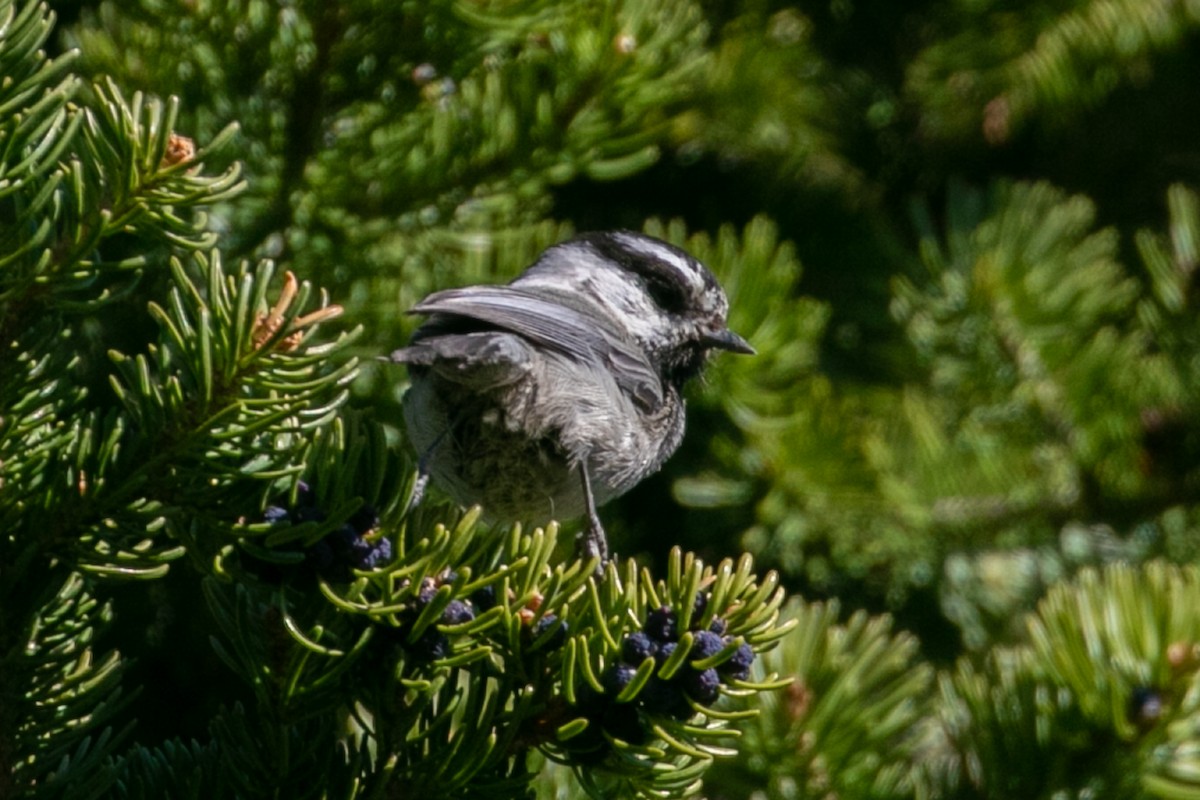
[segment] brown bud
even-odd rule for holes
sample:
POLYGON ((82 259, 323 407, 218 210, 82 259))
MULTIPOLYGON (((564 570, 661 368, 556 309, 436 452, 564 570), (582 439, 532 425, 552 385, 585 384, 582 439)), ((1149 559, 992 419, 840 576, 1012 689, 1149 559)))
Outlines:
POLYGON ((196 149, 193 140, 189 138, 173 132, 170 137, 159 168, 167 168, 190 161, 195 157, 196 149))
POLYGON ((1176 671, 1181 671, 1195 667, 1200 659, 1200 646, 1190 642, 1178 641, 1170 644, 1166 651, 1166 659, 1169 666, 1176 671))

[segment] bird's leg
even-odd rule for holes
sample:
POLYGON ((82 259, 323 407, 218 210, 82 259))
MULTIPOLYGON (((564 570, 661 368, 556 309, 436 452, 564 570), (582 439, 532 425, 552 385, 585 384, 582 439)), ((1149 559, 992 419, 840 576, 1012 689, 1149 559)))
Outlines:
POLYGON ((577 555, 582 558, 587 559, 598 556, 599 562, 597 572, 601 571, 608 560, 608 548, 605 533, 597 512, 589 474, 585 458, 579 463, 579 471, 581 476, 583 493, 587 511, 587 518, 586 527, 578 534, 576 542, 577 555))

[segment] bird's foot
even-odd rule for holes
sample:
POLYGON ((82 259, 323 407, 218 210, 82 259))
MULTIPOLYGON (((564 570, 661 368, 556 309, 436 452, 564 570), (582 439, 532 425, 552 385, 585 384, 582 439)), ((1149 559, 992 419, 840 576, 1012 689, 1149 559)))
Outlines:
POLYGON ((598 559, 594 572, 595 576, 599 577, 603 574, 604 568, 609 559, 608 545, 604 529, 597 515, 589 514, 587 525, 576 537, 576 554, 578 558, 585 560, 598 559))

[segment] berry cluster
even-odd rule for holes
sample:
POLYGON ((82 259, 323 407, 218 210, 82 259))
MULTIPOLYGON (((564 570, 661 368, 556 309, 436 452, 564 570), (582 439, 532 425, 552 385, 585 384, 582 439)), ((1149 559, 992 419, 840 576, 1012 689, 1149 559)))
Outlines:
MULTIPOLYGON (((637 746, 647 740, 646 728, 639 716, 639 711, 686 720, 695 713, 688 700, 707 705, 717 701, 722 683, 748 678, 755 656, 749 644, 741 644, 721 664, 698 670, 693 664, 716 655, 732 643, 724 620, 716 616, 706 628, 692 627, 690 649, 670 678, 663 678, 660 671, 680 646, 678 615, 671 607, 663 606, 649 612, 641 630, 624 636, 620 659, 600 676, 605 691, 601 694, 584 687, 576 710, 594 724, 570 744, 578 757, 600 759, 609 751, 603 733, 637 746), (655 673, 632 700, 621 704, 614 699, 631 683, 643 663, 651 657, 655 663, 655 673)), ((708 595, 697 594, 691 619, 699 622, 707 605, 708 595)))
MULTIPOLYGON (((380 522, 374 507, 364 505, 342 525, 309 547, 304 551, 305 563, 326 579, 337 581, 350 580, 350 569, 370 570, 386 564, 392 557, 392 543, 386 536, 370 537, 380 522)), ((300 481, 296 504, 291 509, 276 505, 268 506, 263 514, 263 520, 275 524, 299 524, 307 522, 323 522, 327 513, 316 504, 316 494, 307 483, 300 481)))
MULTIPOLYGON (((441 587, 453 584, 459 577, 454 570, 445 570, 439 577, 425 577, 414 592, 407 608, 398 615, 398 625, 382 629, 385 640, 399 644, 416 661, 429 662, 450 656, 452 649, 452 637, 437 626, 463 625, 497 605, 497 589, 495 584, 488 584, 473 591, 468 597, 451 599, 443 608, 437 621, 427 627, 416 640, 410 641, 409 636, 415 623, 435 599, 441 587)), ((526 646, 535 649, 557 649, 565 643, 568 635, 568 624, 552 613, 537 619, 537 609, 541 601, 540 595, 535 595, 529 604, 516 612, 522 626, 521 637, 526 646)))
MULTIPOLYGON (((411 608, 401 616, 401 625, 394 630, 406 651, 418 661, 433 661, 448 656, 452 650, 449 636, 438 628, 436 624, 429 625, 416 641, 408 642, 407 635, 410 627, 434 598, 440 586, 452 583, 458 576, 452 571, 448 571, 439 578, 426 577, 422 580, 411 608)), ((444 608, 438 622, 444 625, 459 625, 475 619, 478 610, 483 611, 495 604, 494 588, 489 594, 480 589, 467 600, 452 599, 444 608)))
MULTIPOLYGON (((668 679, 661 676, 661 668, 674 654, 679 645, 678 616, 669 606, 663 606, 648 613, 642 631, 631 633, 622 642, 621 660, 610 667, 603 676, 606 695, 616 696, 627 686, 636 674, 639 666, 649 658, 654 658, 658 669, 635 699, 647 712, 687 719, 694 713, 688 699, 707 706, 718 698, 721 685, 729 679, 744 680, 748 675, 755 656, 751 647, 743 643, 724 661, 715 667, 698 669, 692 664, 719 654, 732 640, 725 635, 726 623, 720 618, 714 618, 707 629, 693 629, 691 645, 684 663, 668 679)), ((696 597, 692 618, 699 620, 707 603, 707 596, 701 594, 696 597)))

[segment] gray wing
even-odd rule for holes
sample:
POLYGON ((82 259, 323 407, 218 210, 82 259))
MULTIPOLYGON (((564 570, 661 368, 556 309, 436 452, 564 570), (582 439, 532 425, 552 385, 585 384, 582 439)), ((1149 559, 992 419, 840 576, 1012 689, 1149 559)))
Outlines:
POLYGON ((530 372, 534 357, 529 344, 512 333, 501 331, 478 332, 427 336, 391 354, 390 360, 396 363, 430 368, 452 381, 476 391, 482 391, 514 383, 530 372))
MULTIPOLYGON (((474 286, 433 293, 413 308, 411 313, 467 318, 516 334, 539 348, 556 352, 581 363, 598 363, 610 369, 619 388, 644 410, 652 413, 663 403, 663 391, 660 377, 639 347, 623 340, 592 317, 562 304, 510 286, 474 286)), ((418 330, 409 349, 419 347, 425 341, 449 336, 466 337, 472 333, 449 334, 447 325, 436 317, 418 330)))

